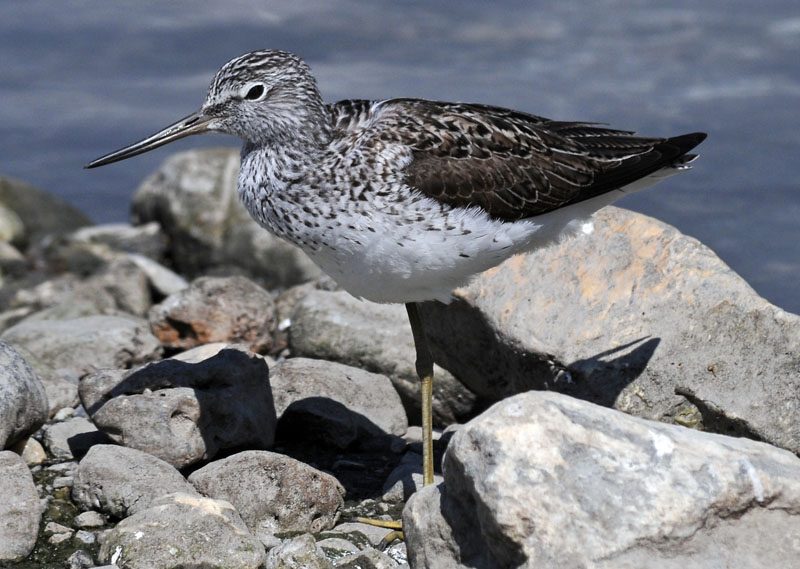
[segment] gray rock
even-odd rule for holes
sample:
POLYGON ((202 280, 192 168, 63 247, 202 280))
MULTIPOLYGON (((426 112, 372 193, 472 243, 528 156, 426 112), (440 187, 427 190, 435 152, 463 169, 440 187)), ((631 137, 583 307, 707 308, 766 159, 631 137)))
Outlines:
POLYGON ((151 309, 149 319, 153 332, 166 347, 184 349, 211 342, 232 342, 245 344, 255 352, 264 353, 272 347, 275 324, 275 310, 272 296, 260 286, 241 276, 229 277, 202 277, 192 282, 189 287, 170 296, 151 309))
POLYGON ((143 255, 130 253, 127 257, 136 264, 146 275, 151 286, 162 296, 168 296, 178 292, 188 287, 189 283, 181 276, 170 269, 151 259, 143 255))
POLYGON ((42 380, 49 403, 49 415, 52 417, 61 410, 67 408, 73 408, 79 404, 78 385, 77 378, 55 374, 48 376, 42 376, 42 380))
POLYGON ((386 554, 375 549, 369 548, 368 549, 342 557, 335 562, 336 569, 394 569, 399 566, 393 559, 386 554))
POLYGON ((47 426, 44 432, 44 443, 51 455, 56 459, 67 460, 83 456, 93 446, 99 444, 105 444, 109 442, 108 437, 102 433, 87 419, 80 417, 74 417, 65 421, 51 424, 47 426))
POLYGON ((137 226, 122 223, 104 224, 79 229, 68 236, 70 240, 85 243, 101 243, 107 245, 115 250, 141 255, 156 261, 164 259, 167 246, 167 239, 158 222, 152 222, 137 226))
POLYGON ((420 312, 436 358, 481 397, 496 399, 531 389, 552 389, 643 417, 679 423, 701 423, 705 429, 760 439, 800 453, 800 318, 767 303, 705 246, 667 225, 642 215, 607 207, 596 214, 593 234, 581 235, 558 246, 517 257, 480 276, 456 294, 457 301, 448 306, 427 302, 420 312))
POLYGON ((139 319, 114 316, 89 316, 68 320, 24 321, 6 330, 1 337, 7 342, 21 345, 56 370, 63 369, 72 375, 81 376, 97 368, 124 368, 156 358, 161 352, 161 346, 158 341, 150 332, 147 322, 139 319))
MULTIPOLYGON (((397 305, 381 305, 358 300, 346 293, 314 290, 305 295, 297 304, 291 319, 290 345, 293 355, 335 361, 385 375, 391 379, 403 402, 410 422, 420 422, 420 390, 415 368, 416 354, 410 327, 404 307, 397 305)), ((435 370, 434 393, 434 420, 436 424, 445 425, 472 414, 476 401, 474 395, 449 374, 437 366, 435 370)))
MULTIPOLYGON (((198 495, 194 489, 175 468, 164 461, 141 451, 114 445, 97 445, 92 447, 79 464, 75 472, 72 493, 73 500, 85 510, 98 510, 116 518, 123 518, 148 508, 159 497, 176 492, 198 495)), ((85 512, 82 516, 93 514, 96 519, 97 512, 85 512)), ((97 527, 88 525, 76 522, 81 527, 97 527)))
POLYGON ((46 422, 48 412, 48 403, 45 389, 38 377, 17 350, 6 342, 0 341, 0 418, 0 449, 4 449, 34 432, 46 422))
POLYGON ((310 534, 304 534, 297 537, 285 540, 282 544, 270 550, 266 557, 266 569, 333 569, 333 565, 328 561, 322 548, 318 545, 310 534))
POLYGON ((76 550, 67 560, 67 569, 90 569, 96 566, 90 554, 82 550, 76 550))
POLYGON ((299 249, 273 236, 254 222, 239 201, 236 189, 239 164, 239 151, 232 149, 211 149, 185 152, 172 156, 152 175, 144 181, 137 191, 132 204, 134 223, 160 221, 169 238, 171 256, 179 273, 194 277, 210 273, 221 274, 244 273, 268 288, 285 287, 317 278, 322 273, 299 249))
POLYGON ((251 531, 257 535, 290 531, 319 532, 334 526, 343 503, 344 489, 335 478, 289 457, 266 451, 245 451, 207 465, 191 474, 188 479, 202 494, 231 502, 240 514, 251 531))
POLYGON ((20 440, 14 445, 10 449, 21 456, 23 460, 29 467, 41 464, 48 458, 43 447, 34 437, 28 437, 30 438, 20 440))
POLYGON ((100 549, 99 560, 104 563, 110 562, 122 569, 174 569, 194 567, 208 569, 261 569, 264 564, 264 547, 248 531, 236 510, 228 502, 179 493, 162 496, 152 504, 150 508, 137 512, 119 523, 107 536, 100 549))
POLYGON ((276 410, 283 429, 289 422, 294 431, 311 432, 319 439, 326 441, 340 448, 346 448, 362 436, 403 435, 408 427, 405 412, 400 399, 390 380, 384 376, 341 364, 304 358, 293 358, 278 363, 271 369, 271 381, 276 410))
POLYGON ((226 349, 199 363, 184 362, 174 359, 165 360, 134 370, 104 370, 83 378, 80 384, 80 398, 95 425, 118 443, 150 453, 179 468, 212 458, 222 449, 245 446, 268 449, 274 441, 276 419, 270 386, 268 364, 257 355, 234 349, 226 349))
POLYGON ((797 561, 796 535, 800 535, 800 459, 786 451, 744 438, 736 439, 641 419, 555 393, 529 392, 503 401, 463 427, 453 436, 444 459, 444 485, 426 487, 410 499, 404 513, 404 528, 412 568, 590 567, 598 569, 712 567, 789 567, 797 561))
POLYGON ((25 234, 20 245, 24 247, 29 243, 34 243, 46 235, 66 233, 83 226, 92 225, 92 221, 84 214, 60 198, 56 196, 33 187, 23 182, 0 175, 0 203, 17 214, 25 227, 25 234), (47 203, 47 208, 41 205, 47 203))
POLYGON ((29 555, 33 549, 36 542, 41 516, 41 510, 38 496, 30 470, 18 455, 9 451, 0 451, 0 522, 0 561, 18 561, 29 555))
POLYGON ((107 292, 114 299, 115 307, 121 311, 139 316, 146 316, 152 302, 147 274, 142 270, 138 264, 126 256, 112 261, 102 269, 86 280, 82 288, 91 290, 101 289, 107 292))

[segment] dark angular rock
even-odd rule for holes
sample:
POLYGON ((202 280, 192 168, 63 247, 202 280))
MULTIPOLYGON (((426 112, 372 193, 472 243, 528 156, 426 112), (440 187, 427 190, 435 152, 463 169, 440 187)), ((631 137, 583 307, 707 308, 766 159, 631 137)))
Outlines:
POLYGON ((169 359, 134 370, 104 370, 82 379, 80 385, 81 400, 95 425, 118 443, 150 453, 180 468, 214 457, 220 450, 248 445, 267 449, 274 441, 276 418, 269 380, 269 372, 266 362, 260 356, 235 349, 226 349, 198 364, 169 359))

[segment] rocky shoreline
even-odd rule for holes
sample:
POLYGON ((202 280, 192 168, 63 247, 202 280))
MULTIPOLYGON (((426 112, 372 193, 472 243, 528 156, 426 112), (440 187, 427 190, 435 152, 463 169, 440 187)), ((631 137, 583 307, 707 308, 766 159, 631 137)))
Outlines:
POLYGON ((702 244, 653 219, 606 207, 582 236, 551 249, 516 258, 480 276, 448 306, 427 302, 421 313, 437 359, 434 411, 437 432, 437 484, 421 489, 419 407, 413 343, 403 308, 361 302, 338 290, 302 253, 258 228, 236 201, 237 151, 220 149, 178 153, 142 184, 132 201, 133 223, 95 226, 68 205, 20 182, 0 177, 0 449, 0 566, 11 568, 133 568, 208 567, 411 568, 768 566, 792 568, 800 552, 800 317, 766 303, 702 244), (358 516, 404 520, 407 541, 378 548, 387 531, 360 523, 358 516))

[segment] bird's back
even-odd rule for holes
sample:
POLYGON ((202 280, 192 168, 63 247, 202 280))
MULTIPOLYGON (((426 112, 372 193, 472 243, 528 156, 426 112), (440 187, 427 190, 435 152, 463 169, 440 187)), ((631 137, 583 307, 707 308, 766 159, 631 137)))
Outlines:
POLYGON ((406 150, 407 158, 398 168, 408 186, 437 201, 453 207, 479 207, 495 220, 510 221, 533 217, 625 187, 664 169, 684 169, 696 156, 687 153, 705 138, 705 133, 695 133, 669 138, 638 137, 632 132, 611 129, 596 123, 554 121, 538 116, 487 105, 439 102, 416 99, 393 99, 379 102, 360 100, 341 101, 329 107, 335 134, 364 149, 378 151, 392 145, 406 150))

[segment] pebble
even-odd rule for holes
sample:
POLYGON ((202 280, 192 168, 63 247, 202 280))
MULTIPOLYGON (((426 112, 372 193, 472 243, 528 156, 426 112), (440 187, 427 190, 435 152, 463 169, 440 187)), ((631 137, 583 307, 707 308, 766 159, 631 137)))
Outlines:
POLYGON ((74 520, 75 525, 80 528, 89 528, 102 527, 107 522, 101 513, 91 510, 79 514, 74 520))
POLYGON ((84 530, 78 530, 75 534, 75 538, 81 542, 87 545, 93 544, 97 541, 96 536, 94 533, 84 530))

